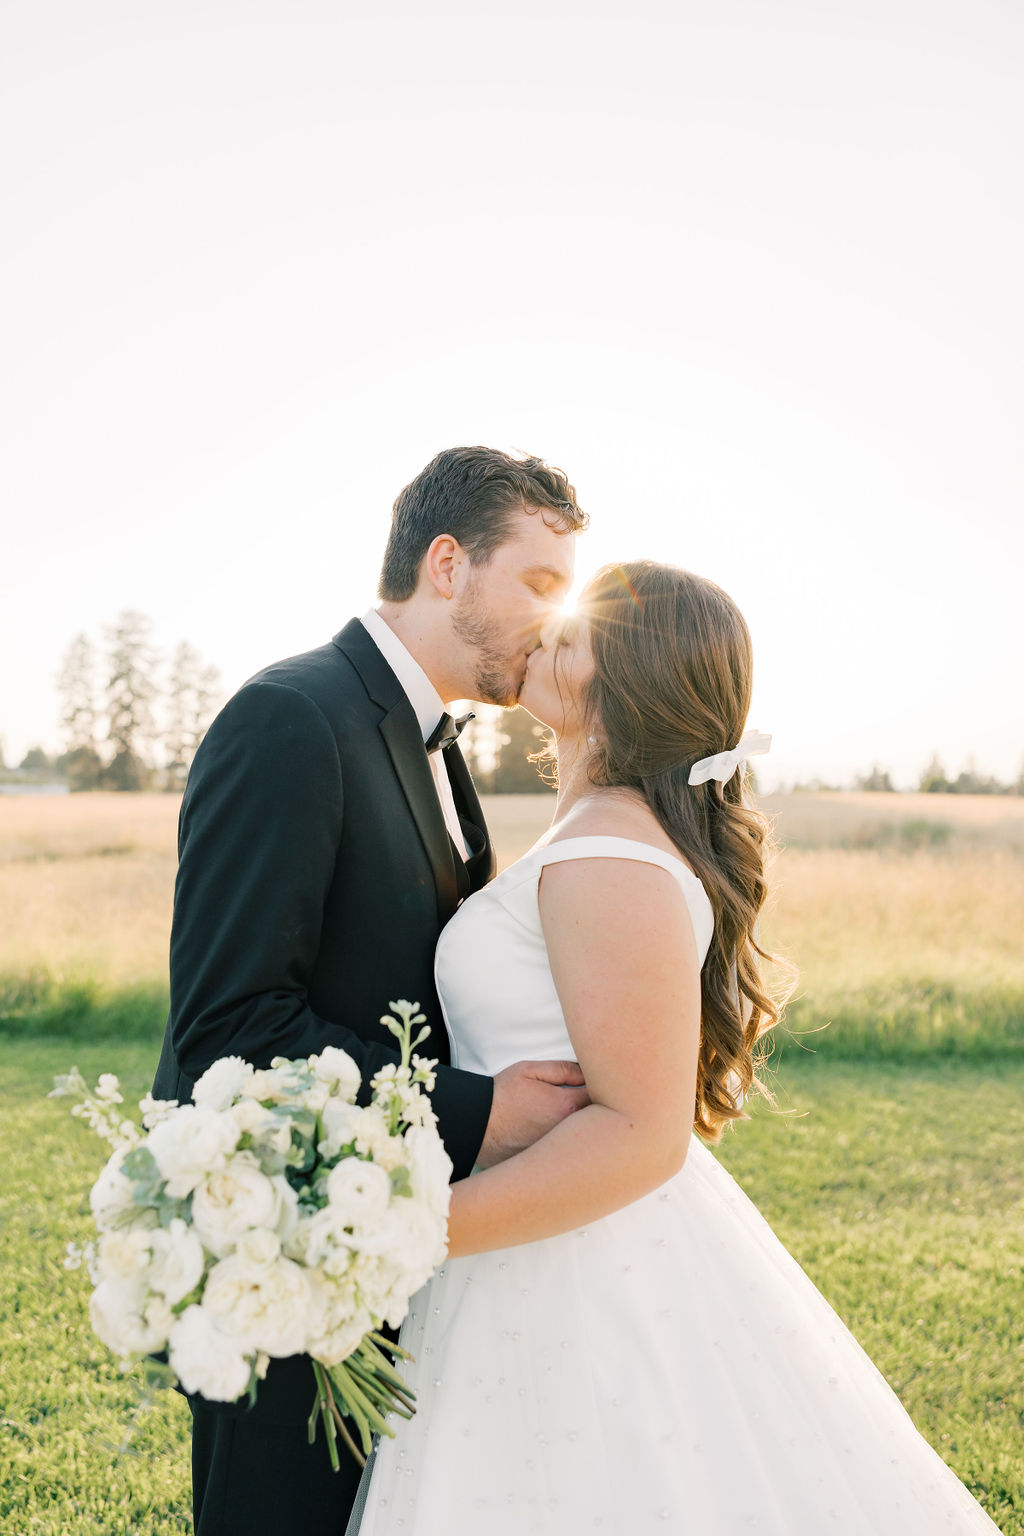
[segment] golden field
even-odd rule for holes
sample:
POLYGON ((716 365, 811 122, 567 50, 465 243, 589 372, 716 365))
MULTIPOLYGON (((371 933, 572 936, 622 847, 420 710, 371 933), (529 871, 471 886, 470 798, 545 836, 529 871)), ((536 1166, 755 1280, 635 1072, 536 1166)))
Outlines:
MULTIPOLYGON (((1014 797, 804 793, 763 799, 780 843, 764 930, 766 944, 786 954, 800 970, 800 984, 790 1016, 795 1029, 814 1028, 831 1020, 850 1034, 850 1007, 882 1014, 892 1004, 891 1030, 927 1028, 921 1021, 985 1009, 990 1030, 1006 1012, 1016 1017, 1024 996, 1024 800, 1014 797)), ((21 981, 46 975, 58 989, 82 978, 108 989, 163 986, 174 877, 177 799, 163 795, 0 796, 0 971, 7 993, 21 981)), ((530 847, 552 814, 553 796, 491 796, 484 805, 503 865, 530 847)))

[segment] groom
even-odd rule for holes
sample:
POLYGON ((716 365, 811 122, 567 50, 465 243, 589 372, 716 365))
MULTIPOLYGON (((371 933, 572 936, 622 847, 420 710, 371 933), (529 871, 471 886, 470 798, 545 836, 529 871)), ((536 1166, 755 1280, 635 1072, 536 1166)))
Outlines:
MULTIPOLYGON (((216 718, 196 756, 182 804, 170 958, 171 1006, 153 1094, 188 1102, 195 1079, 220 1055, 240 1055, 258 1066, 340 1045, 356 1060, 365 1082, 396 1053, 379 1019, 393 997, 418 999, 432 1028, 426 1050, 440 1059, 433 1103, 457 1179, 531 1144, 587 1099, 574 1063, 517 1063, 492 1079, 452 1068, 432 977, 437 937, 462 898, 493 877, 494 855, 446 703, 463 697, 514 706, 542 625, 565 597, 572 580, 575 536, 587 524, 564 473, 541 461, 474 446, 441 452, 397 498, 380 581, 381 608, 351 622, 326 646, 268 667, 245 684, 216 718)), ((311 1363, 303 1357, 272 1362, 253 1409, 192 1398, 195 1536, 342 1536, 359 1476, 355 1462, 343 1456, 341 1473, 332 1474, 322 1433, 311 1448, 305 1426, 315 1394, 311 1363)))

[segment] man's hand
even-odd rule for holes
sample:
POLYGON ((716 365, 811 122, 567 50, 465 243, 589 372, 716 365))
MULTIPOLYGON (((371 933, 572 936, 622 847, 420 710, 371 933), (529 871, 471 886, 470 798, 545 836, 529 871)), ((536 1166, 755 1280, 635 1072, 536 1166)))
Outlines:
POLYGON ((583 1075, 577 1063, 570 1061, 517 1062, 495 1075, 492 1106, 485 1136, 476 1162, 479 1167, 493 1166, 536 1142, 568 1115, 590 1103, 583 1075))

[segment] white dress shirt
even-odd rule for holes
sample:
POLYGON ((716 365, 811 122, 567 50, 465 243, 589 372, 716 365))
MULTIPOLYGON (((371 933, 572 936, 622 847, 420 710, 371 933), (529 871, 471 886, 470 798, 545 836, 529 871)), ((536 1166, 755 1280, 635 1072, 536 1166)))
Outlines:
MULTIPOLYGON (((424 743, 429 739, 446 708, 426 674, 404 644, 376 610, 371 608, 360 620, 399 681, 415 712, 424 743)), ((471 852, 461 829, 442 750, 438 749, 428 754, 428 760, 447 828, 457 848, 466 860, 471 852)))

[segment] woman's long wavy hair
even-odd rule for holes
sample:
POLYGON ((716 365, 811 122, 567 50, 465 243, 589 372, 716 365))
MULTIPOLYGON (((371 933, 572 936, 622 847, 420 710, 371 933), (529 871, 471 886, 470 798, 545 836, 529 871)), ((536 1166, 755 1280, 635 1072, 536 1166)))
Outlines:
POLYGON ((760 967, 773 959, 757 943, 758 916, 765 900, 770 826, 745 799, 746 773, 743 768, 723 784, 714 780, 690 787, 687 776, 696 760, 736 747, 744 731, 752 696, 752 649, 747 625, 732 600, 713 583, 686 571, 649 561, 605 567, 588 585, 578 605, 588 624, 595 668, 581 705, 592 745, 587 768, 594 786, 629 790, 641 795, 705 888, 714 912, 714 933, 701 975, 702 1005, 694 1128, 706 1140, 717 1141, 727 1121, 743 1117, 742 1102, 753 1087, 772 1097, 758 1076, 758 1038, 778 1020, 781 1006, 766 990, 760 967))

